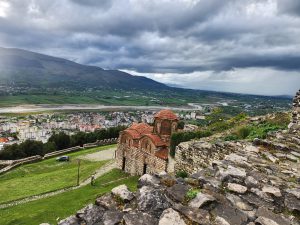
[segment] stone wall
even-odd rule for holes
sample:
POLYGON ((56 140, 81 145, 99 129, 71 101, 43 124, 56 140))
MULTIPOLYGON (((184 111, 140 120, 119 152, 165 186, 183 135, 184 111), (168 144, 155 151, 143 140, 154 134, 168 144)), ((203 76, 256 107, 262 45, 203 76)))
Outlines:
POLYGON ((43 160, 41 159, 43 158, 39 155, 35 155, 37 156, 33 156, 17 160, 12 160, 10 164, 5 167, 0 170, 0 174, 6 173, 7 172, 21 165, 35 162, 43 160))
POLYGON ((147 165, 146 172, 146 173, 153 174, 157 172, 166 171, 167 167, 167 161, 164 160, 159 158, 154 155, 140 149, 133 147, 128 147, 127 145, 123 144, 119 144, 118 148, 116 152, 116 156, 117 164, 118 168, 122 169, 126 172, 132 174, 142 175, 144 172, 144 167, 145 163, 147 165), (124 164, 124 159, 125 161, 125 167, 124 164))
POLYGON ((289 126, 290 130, 300 130, 300 89, 296 94, 296 95, 293 100, 292 118, 292 120, 289 126))
POLYGON ((45 154, 43 158, 44 159, 50 158, 56 156, 62 155, 68 153, 77 151, 83 149, 83 148, 79 146, 74 146, 76 147, 73 147, 57 151, 56 151, 49 153, 45 154))
POLYGON ((112 144, 116 144, 118 142, 118 138, 110 138, 112 139, 97 140, 96 142, 92 143, 88 143, 83 145, 83 148, 91 148, 101 146, 112 144))
POLYGON ((175 162, 175 173, 179 171, 186 171, 189 175, 203 168, 209 167, 214 160, 220 160, 230 153, 236 151, 240 144, 237 144, 233 142, 224 142, 220 143, 212 144, 208 142, 200 141, 191 141, 187 142, 183 142, 176 147, 175 162))

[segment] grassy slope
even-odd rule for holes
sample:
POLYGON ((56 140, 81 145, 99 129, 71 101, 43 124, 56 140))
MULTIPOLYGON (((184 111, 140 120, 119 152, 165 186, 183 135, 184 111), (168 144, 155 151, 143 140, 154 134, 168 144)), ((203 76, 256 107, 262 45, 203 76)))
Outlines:
POLYGON ((123 180, 113 182, 105 185, 104 183, 122 178, 128 176, 120 170, 114 169, 96 180, 95 186, 88 185, 78 189, 54 196, 48 198, 42 199, 32 202, 27 203, 9 208, 0 210, 0 225, 32 225, 39 224, 43 222, 49 222, 52 224, 56 224, 58 218, 62 219, 69 216, 73 214, 78 210, 90 203, 94 202, 97 196, 110 191, 112 188, 121 184, 126 184, 132 191, 136 189, 137 177, 129 177, 123 180))
MULTIPOLYGON (((0 203, 6 202, 30 196, 76 185, 77 179, 77 164, 76 157, 113 147, 113 145, 94 148, 68 154, 71 158, 71 162, 56 162, 54 157, 40 162, 21 166, 7 173, 0 176, 0 203)), ((81 160, 80 179, 81 181, 89 177, 95 170, 104 165, 108 161, 94 162, 83 160, 81 160)))

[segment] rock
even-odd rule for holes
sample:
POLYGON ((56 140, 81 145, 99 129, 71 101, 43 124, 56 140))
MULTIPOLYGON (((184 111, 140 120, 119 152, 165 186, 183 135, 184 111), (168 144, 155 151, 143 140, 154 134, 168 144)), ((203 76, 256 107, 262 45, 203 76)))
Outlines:
POLYGON ((262 217, 258 217, 255 221, 256 224, 265 225, 281 225, 272 220, 268 218, 264 217, 260 216, 262 217))
POLYGON ((225 155, 225 160, 231 161, 232 162, 237 165, 242 166, 250 167, 251 165, 247 162, 247 158, 243 156, 238 155, 234 153, 232 153, 230 154, 226 156, 225 155))
POLYGON ((133 193, 129 191, 126 185, 121 185, 116 187, 111 190, 112 194, 119 197, 120 198, 125 202, 131 201, 134 197, 133 193))
POLYGON ((160 182, 159 179, 149 174, 145 174, 139 178, 138 183, 138 188, 140 188, 144 186, 152 186, 156 187, 159 186, 160 182))
POLYGON ((227 192, 226 197, 232 204, 233 205, 239 209, 242 210, 246 211, 250 211, 253 210, 253 207, 249 205, 249 204, 244 201, 239 197, 233 194, 228 193, 227 192))
POLYGON ((263 152, 263 155, 272 162, 275 163, 277 163, 279 161, 278 158, 275 157, 271 154, 267 152, 263 152))
POLYGON ((236 208, 231 206, 229 203, 230 202, 222 201, 223 202, 217 201, 220 203, 218 204, 217 204, 216 208, 212 210, 213 215, 221 217, 226 220, 229 224, 236 225, 242 225, 246 223, 248 219, 247 215, 236 208))
POLYGON ((94 204, 89 204, 89 205, 82 209, 78 211, 77 210, 76 217, 80 219, 80 221, 85 221, 83 222, 87 224, 85 225, 91 225, 102 220, 102 219, 104 212, 105 209, 99 206, 93 205, 94 204))
POLYGON ((179 213, 171 208, 164 210, 161 216, 160 215, 159 225, 186 225, 186 224, 182 218, 181 218, 179 213))
POLYGON ((160 179, 160 183, 168 187, 170 187, 174 185, 175 183, 176 185, 176 181, 175 178, 168 175, 169 176, 165 176, 160 179))
POLYGON ((67 218, 58 222, 58 225, 81 225, 80 220, 75 216, 71 216, 67 218))
POLYGON ((246 151, 251 152, 258 153, 259 151, 260 150, 256 147, 252 145, 249 145, 245 147, 245 151, 248 152, 246 151))
POLYGON ((186 193, 188 192, 189 188, 187 185, 183 184, 175 184, 175 185, 167 189, 167 193, 169 197, 178 202, 183 202, 185 199, 186 193))
POLYGON ((286 207, 291 211, 292 211, 296 210, 300 212, 300 189, 296 189, 297 188, 293 189, 288 189, 286 190, 286 194, 284 202, 286 207))
POLYGON ((293 151, 291 152, 290 153, 296 157, 300 158, 300 153, 293 151))
POLYGON ((121 212, 117 211, 106 211, 103 216, 103 221, 102 219, 103 225, 117 225, 121 224, 121 223, 123 219, 123 215, 125 215, 121 212))
POLYGON ((113 199, 111 194, 110 193, 106 193, 108 194, 103 195, 100 197, 96 199, 95 204, 104 208, 108 210, 112 210, 117 208, 117 204, 115 200, 113 199))
POLYGON ((246 183, 247 187, 251 188, 254 187, 258 187, 259 184, 257 180, 251 176, 247 176, 245 180, 245 185, 246 183))
POLYGON ((275 196, 276 197, 280 197, 282 196, 281 193, 280 189, 277 188, 272 186, 263 186, 262 191, 265 193, 271 194, 275 196))
POLYGON ((224 181, 228 179, 228 177, 232 177, 236 178, 243 179, 247 176, 246 175, 245 169, 233 167, 234 166, 229 165, 227 169, 228 170, 222 170, 222 168, 219 172, 220 176, 222 181, 224 181))
POLYGON ((216 225, 230 225, 224 218, 217 216, 214 223, 216 225))
POLYGON ((252 192, 262 199, 267 202, 272 202, 275 201, 264 192, 256 188, 251 188, 250 191, 252 192))
POLYGON ((286 159, 286 154, 280 153, 275 153, 275 156, 280 159, 286 159))
POLYGON ((124 218, 124 224, 127 225, 156 225, 158 223, 157 219, 150 215, 146 213, 140 212, 131 212, 129 213, 124 215, 123 220, 124 218))
POLYGON ((199 184, 199 180, 198 179, 190 178, 186 178, 184 179, 187 184, 194 186, 198 186, 199 184))
POLYGON ((228 183, 228 184, 227 186, 228 190, 238 193, 243 194, 247 191, 247 187, 243 186, 239 184, 233 183, 228 183))
MULTIPOLYGON (((256 213, 256 215, 259 219, 259 217, 264 217, 270 220, 271 221, 276 222, 276 224, 281 225, 290 225, 290 221, 289 220, 285 218, 280 215, 276 214, 264 207, 259 207, 256 213)), ((260 223, 264 225, 266 224, 262 223, 260 223)), ((263 221, 265 221, 264 219, 263 221)), ((267 225, 269 225, 268 223, 267 225)))
POLYGON ((205 205, 215 201, 216 200, 213 196, 199 192, 196 197, 189 202, 189 206, 192 207, 196 208, 200 208, 205 205))
POLYGON ((294 162, 298 162, 298 158, 291 154, 287 154, 286 157, 287 159, 294 162))
POLYGON ((209 223, 210 217, 208 211, 202 209, 189 207, 188 206, 184 206, 180 204, 176 204, 172 207, 193 222, 196 223, 203 225, 210 225, 210 221, 209 223))
POLYGON ((166 197, 161 190, 148 186, 143 186, 138 192, 137 198, 138 208, 139 210, 144 211, 152 215, 159 216, 162 212, 164 210, 170 207, 170 203, 168 201, 166 197))

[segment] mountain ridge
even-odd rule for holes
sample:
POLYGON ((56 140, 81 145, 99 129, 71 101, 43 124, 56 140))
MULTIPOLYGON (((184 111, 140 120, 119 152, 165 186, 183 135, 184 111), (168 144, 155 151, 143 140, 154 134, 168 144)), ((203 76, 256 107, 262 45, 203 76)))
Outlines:
POLYGON ((4 85, 36 87, 44 88, 63 87, 77 90, 86 88, 105 89, 112 89, 116 88, 125 89, 168 89, 170 88, 166 85, 142 76, 134 76, 125 72, 117 70, 106 70, 100 67, 85 65, 81 64, 62 58, 50 56, 21 49, 13 48, 6 48, 0 47, 0 84, 4 85))

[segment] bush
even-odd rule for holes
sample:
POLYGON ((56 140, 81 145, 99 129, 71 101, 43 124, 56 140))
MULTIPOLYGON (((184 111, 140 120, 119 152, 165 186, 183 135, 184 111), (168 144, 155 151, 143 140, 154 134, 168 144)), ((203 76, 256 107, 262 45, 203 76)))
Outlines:
POLYGON ((176 173, 176 177, 179 177, 184 178, 188 177, 188 175, 186 171, 179 171, 176 173))
POLYGON ((186 193, 186 197, 185 195, 187 201, 189 201, 195 198, 200 191, 200 189, 191 189, 186 193))
POLYGON ((224 140, 227 141, 234 141, 239 139, 237 135, 229 135, 225 137, 224 140))
POLYGON ((242 128, 238 128, 236 132, 236 136, 241 139, 244 139, 248 137, 251 131, 252 130, 248 127, 240 127, 242 128))

